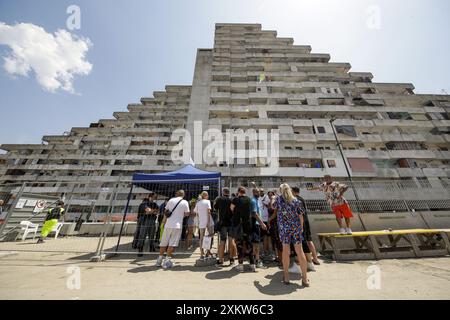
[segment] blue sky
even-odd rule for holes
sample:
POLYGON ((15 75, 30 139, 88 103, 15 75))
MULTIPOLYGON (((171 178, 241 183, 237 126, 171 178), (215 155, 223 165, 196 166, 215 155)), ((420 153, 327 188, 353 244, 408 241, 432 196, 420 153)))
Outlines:
POLYGON ((350 62, 354 71, 371 71, 376 82, 406 82, 415 84, 416 93, 440 93, 443 88, 450 94, 450 31, 450 1, 424 1, 416 0, 405 1, 355 0, 280 0, 276 1, 230 0, 151 1, 129 0, 50 1, 0 0, 0 22, 10 26, 16 23, 30 23, 44 28, 47 33, 54 33, 59 29, 66 29, 67 9, 68 5, 78 5, 81 10, 81 28, 70 32, 78 36, 88 38, 92 44, 85 57, 93 68, 88 75, 75 75, 73 85, 75 93, 59 90, 52 92, 43 89, 31 71, 27 77, 8 74, 3 67, 3 58, 11 52, 8 46, 0 45, 1 64, 0 69, 0 143, 40 143, 42 135, 61 134, 73 127, 87 126, 101 118, 111 118, 114 111, 126 110, 127 103, 139 102, 140 97, 151 96, 153 91, 163 90, 166 84, 191 84, 192 80, 196 49, 213 47, 214 23, 219 22, 261 23, 265 30, 277 30, 279 36, 293 37, 296 44, 309 44, 315 53, 330 53, 333 62, 350 62), (379 17, 373 25, 374 14, 379 17))

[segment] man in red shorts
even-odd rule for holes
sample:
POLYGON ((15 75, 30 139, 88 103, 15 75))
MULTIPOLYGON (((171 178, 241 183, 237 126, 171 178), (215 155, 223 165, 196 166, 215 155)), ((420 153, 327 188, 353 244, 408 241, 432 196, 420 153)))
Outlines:
POLYGON ((324 192, 327 201, 336 217, 336 220, 340 228, 340 234, 352 234, 351 225, 351 219, 353 215, 347 201, 342 195, 347 191, 348 187, 347 185, 334 181, 330 175, 324 175, 324 182, 320 185, 318 189, 324 192), (345 218, 346 227, 345 229, 342 222, 342 218, 345 218))

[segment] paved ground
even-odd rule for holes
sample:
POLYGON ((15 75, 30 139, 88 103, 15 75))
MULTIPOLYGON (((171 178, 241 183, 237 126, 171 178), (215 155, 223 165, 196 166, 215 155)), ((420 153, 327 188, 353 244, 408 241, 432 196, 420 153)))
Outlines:
POLYGON ((2 251, 0 255, 0 299, 450 299, 450 257, 440 258, 392 260, 384 260, 376 262, 366 261, 339 263, 324 261, 317 271, 310 274, 311 288, 301 288, 299 279, 294 277, 291 286, 286 286, 281 283, 281 271, 276 266, 253 273, 239 274, 229 268, 218 269, 214 267, 199 268, 193 267, 195 257, 179 258, 174 268, 167 271, 153 267, 155 256, 137 259, 133 256, 123 256, 99 263, 89 262, 82 256, 74 254, 13 252, 9 253, 2 251), (374 265, 380 267, 381 277, 380 289, 368 289, 367 282, 369 277, 368 268, 374 265), (76 271, 80 270, 81 288, 76 290, 76 271))

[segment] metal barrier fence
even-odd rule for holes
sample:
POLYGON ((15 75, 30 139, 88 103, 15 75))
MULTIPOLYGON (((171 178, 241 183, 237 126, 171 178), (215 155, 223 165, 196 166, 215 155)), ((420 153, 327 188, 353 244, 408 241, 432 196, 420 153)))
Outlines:
MULTIPOLYGON (((150 190, 137 186, 130 193, 131 181, 119 178, 108 182, 90 182, 32 183, 0 185, 0 199, 5 201, 0 228, 0 251, 65 252, 69 253, 90 254, 119 253, 136 254, 140 245, 133 244, 137 228, 137 214, 139 205, 148 194, 150 190), (64 199, 66 214, 58 229, 51 233, 44 244, 36 244, 48 207, 52 207, 55 199, 64 199), (38 200, 45 200, 45 207, 36 209, 38 200), (27 220, 31 225, 20 224, 27 220), (124 211, 129 199, 128 211, 124 211)), ((376 181, 364 182, 358 181, 353 184, 359 195, 366 195, 356 202, 352 189, 347 192, 350 205, 355 212, 385 212, 450 210, 450 199, 448 187, 441 185, 423 186, 409 182, 389 181, 376 181), (390 194, 397 194, 396 197, 385 196, 390 194), (375 198, 370 199, 369 194, 375 198)), ((187 254, 198 254, 198 232, 195 221, 185 218, 184 223, 183 237, 178 251, 187 254)), ((320 213, 331 212, 321 192, 312 192, 310 182, 299 185, 309 212, 320 213)), ((153 225, 144 226, 141 233, 152 239, 146 239, 142 254, 154 254, 158 249, 160 220, 153 225)), ((156 202, 160 207, 168 197, 167 192, 175 192, 174 188, 164 191, 164 185, 154 190, 157 195, 156 202)), ((276 189, 276 185, 264 186, 265 190, 276 189)), ((209 190, 213 197, 219 192, 217 190, 209 190)), ((194 192, 186 191, 192 195, 198 193, 197 187, 194 192)), ((233 193, 238 186, 232 186, 233 193)))

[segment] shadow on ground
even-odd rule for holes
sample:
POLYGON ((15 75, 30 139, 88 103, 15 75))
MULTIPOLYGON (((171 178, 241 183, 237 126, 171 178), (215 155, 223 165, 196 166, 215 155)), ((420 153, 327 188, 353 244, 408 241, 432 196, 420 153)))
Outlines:
MULTIPOLYGON (((304 287, 296 283, 290 282, 289 286, 282 282, 283 276, 283 272, 281 271, 271 275, 267 275, 265 278, 270 280, 269 284, 265 285, 266 286, 261 285, 259 281, 254 281, 254 286, 260 293, 273 296, 284 295, 292 293, 300 289, 303 289, 304 287)), ((290 274, 290 281, 301 280, 300 275, 296 274, 290 274)))

